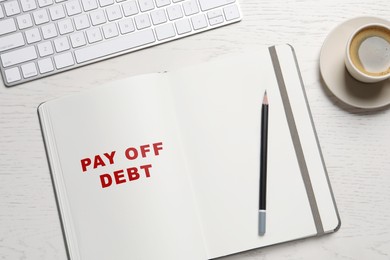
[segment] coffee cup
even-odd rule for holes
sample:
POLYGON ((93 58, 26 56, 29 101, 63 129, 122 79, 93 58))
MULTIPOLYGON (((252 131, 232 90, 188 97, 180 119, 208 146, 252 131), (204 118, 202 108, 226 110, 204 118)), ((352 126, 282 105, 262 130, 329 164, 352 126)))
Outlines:
POLYGON ((351 76, 360 81, 366 83, 372 83, 381 81, 390 78, 390 27, 383 24, 373 23, 371 24, 367 24, 354 31, 350 37, 346 48, 345 63, 347 69, 351 75, 351 76))

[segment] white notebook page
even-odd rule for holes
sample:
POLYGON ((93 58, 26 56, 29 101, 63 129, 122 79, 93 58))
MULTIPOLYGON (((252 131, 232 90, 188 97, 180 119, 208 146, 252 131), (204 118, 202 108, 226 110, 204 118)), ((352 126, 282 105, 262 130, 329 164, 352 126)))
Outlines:
POLYGON ((67 98, 60 99, 42 106, 49 106, 51 123, 62 172, 53 173, 63 176, 66 191, 61 191, 60 203, 67 199, 69 209, 63 213, 65 221, 71 222, 65 233, 75 233, 69 236, 78 241, 69 241, 70 245, 77 244, 79 252, 74 252, 75 247, 70 247, 72 259, 124 259, 178 259, 207 259, 198 217, 181 145, 175 113, 173 107, 172 95, 163 75, 150 75, 114 83, 106 88, 67 98), (149 168, 150 178, 141 170, 139 179, 103 188, 98 175, 105 173, 111 174, 115 171, 149 164, 153 166, 149 168), (114 164, 93 169, 93 162, 86 172, 82 172, 81 159, 108 152, 116 151, 114 164), (162 149, 156 157, 153 148, 144 159, 141 155, 136 159, 130 161, 125 155, 126 148, 156 143, 162 142, 162 149))
MULTIPOLYGON (((170 78, 173 83, 176 105, 186 153, 198 203, 200 208, 201 219, 210 258, 234 253, 258 247, 291 240, 317 234, 307 195, 297 161, 272 63, 268 49, 264 48, 248 55, 242 54, 188 69, 173 72, 170 78), (269 120, 267 206, 267 228, 266 235, 262 237, 258 236, 259 163, 260 153, 260 111, 265 89, 267 90, 269 102, 269 120)), ((296 87, 300 87, 300 82, 296 81, 296 87)))

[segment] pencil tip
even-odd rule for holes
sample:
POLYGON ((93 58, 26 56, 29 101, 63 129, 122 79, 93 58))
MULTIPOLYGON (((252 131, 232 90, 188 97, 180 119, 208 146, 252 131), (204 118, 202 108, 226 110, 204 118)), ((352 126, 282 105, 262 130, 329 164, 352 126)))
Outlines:
POLYGON ((268 105, 268 101, 267 92, 265 91, 263 99, 263 104, 268 105))

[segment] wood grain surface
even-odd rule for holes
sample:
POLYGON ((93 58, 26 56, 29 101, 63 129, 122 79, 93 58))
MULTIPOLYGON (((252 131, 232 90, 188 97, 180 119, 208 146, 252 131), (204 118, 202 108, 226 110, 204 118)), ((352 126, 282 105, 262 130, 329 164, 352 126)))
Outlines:
POLYGON ((241 0, 241 5, 244 16, 242 22, 176 41, 101 62, 15 87, 7 88, 0 81, 0 259, 20 260, 24 259, 55 260, 67 259, 66 251, 37 114, 37 106, 43 101, 93 88, 105 82, 139 74, 165 71, 206 61, 220 55, 245 49, 284 43, 290 43, 295 47, 306 90, 341 217, 342 225, 339 231, 330 235, 302 240, 250 251, 223 258, 225 260, 286 259, 390 259, 390 108, 373 111, 354 109, 342 104, 323 85, 319 71, 319 52, 327 34, 337 25, 348 19, 360 16, 375 16, 390 20, 390 0, 241 0))

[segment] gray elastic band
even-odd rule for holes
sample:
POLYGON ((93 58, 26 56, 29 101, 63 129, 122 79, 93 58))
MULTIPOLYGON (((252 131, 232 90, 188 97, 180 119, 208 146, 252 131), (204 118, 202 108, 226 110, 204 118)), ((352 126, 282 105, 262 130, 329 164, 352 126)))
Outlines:
POLYGON ((281 69, 276 50, 275 46, 269 47, 269 49, 280 92, 283 104, 291 135, 295 151, 300 169, 302 177, 308 198, 312 213, 317 232, 317 235, 325 234, 322 223, 314 193, 304 155, 297 129, 290 102, 288 96, 286 87, 281 69))

